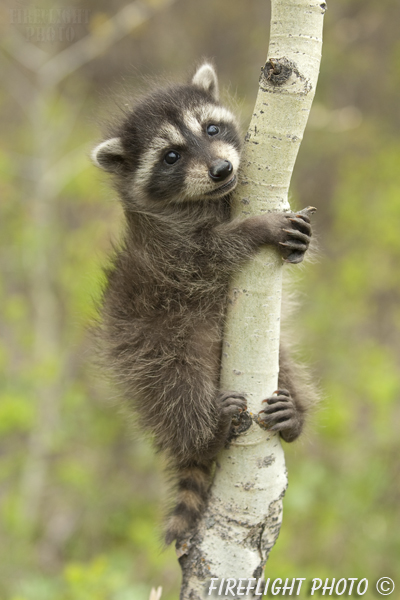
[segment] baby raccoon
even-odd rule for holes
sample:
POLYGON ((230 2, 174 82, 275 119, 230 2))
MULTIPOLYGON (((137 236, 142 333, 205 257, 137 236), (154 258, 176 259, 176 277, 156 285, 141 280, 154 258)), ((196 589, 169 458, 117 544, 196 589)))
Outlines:
MULTIPOLYGON (((193 529, 205 505, 214 458, 230 437, 232 417, 246 409, 246 400, 241 393, 219 390, 221 344, 230 275, 264 244, 275 246, 287 262, 297 263, 302 260, 311 238, 310 209, 295 213, 270 213, 241 220, 231 219, 231 199, 239 174, 241 140, 236 119, 219 101, 217 76, 211 64, 202 64, 189 83, 158 89, 139 101, 114 131, 112 136, 94 149, 92 157, 96 165, 112 174, 124 211, 126 222, 124 239, 107 271, 107 282, 103 299, 101 333, 107 358, 139 416, 142 426, 153 434, 155 445, 167 455, 177 474, 178 500, 167 525, 166 542, 179 541, 193 529)), ((309 397, 285 351, 281 347, 279 390, 266 401, 260 416, 270 430, 277 431, 285 441, 291 442, 301 434, 309 397)))

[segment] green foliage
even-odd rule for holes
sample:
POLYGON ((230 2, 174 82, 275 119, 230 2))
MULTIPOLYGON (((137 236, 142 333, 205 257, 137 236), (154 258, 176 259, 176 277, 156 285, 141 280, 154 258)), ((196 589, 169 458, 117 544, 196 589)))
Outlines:
POLYGON ((148 586, 131 584, 126 574, 129 570, 129 564, 112 564, 103 556, 99 556, 89 563, 84 564, 72 562, 66 566, 63 573, 56 581, 36 575, 29 578, 21 584, 17 596, 13 596, 10 600, 52 600, 56 598, 63 600, 148 600, 149 592, 148 586))
MULTIPOLYGON (((293 577, 367 577, 372 581, 387 573, 394 577, 398 571, 400 522, 398 510, 399 486, 397 457, 400 449, 397 432, 399 415, 398 397, 400 392, 398 331, 400 290, 398 272, 400 241, 397 230, 400 217, 400 172, 395 166, 400 159, 400 143, 376 130, 368 148, 358 145, 349 134, 341 136, 343 144, 353 144, 352 152, 337 158, 337 183, 330 204, 330 220, 321 242, 325 256, 308 269, 303 281, 305 300, 301 316, 303 335, 309 358, 321 374, 323 401, 314 423, 316 430, 311 440, 287 449, 289 487, 285 500, 284 526, 267 566, 269 576, 293 577)), ((312 133, 306 141, 306 152, 314 153, 312 133)))
MULTIPOLYGON (((92 115, 99 112, 98 84, 105 93, 124 72, 131 76, 132 55, 137 71, 182 70, 203 55, 215 56, 224 80, 236 81, 249 115, 260 65, 265 57, 266 3, 262 0, 228 4, 228 0, 203 0, 201 12, 194 0, 187 0, 140 29, 140 40, 132 34, 83 70, 74 73, 55 90, 22 96, 23 111, 14 97, 22 80, 19 63, 1 65, 10 85, 1 92, 0 169, 0 305, 0 541, 0 599, 9 600, 147 600, 151 586, 164 586, 163 600, 178 598, 179 569, 173 548, 163 552, 159 537, 163 488, 158 461, 146 441, 138 440, 117 406, 118 393, 92 364, 93 342, 90 335, 103 282, 102 266, 120 227, 120 211, 103 179, 88 162, 89 145, 99 137, 92 115)), ((315 106, 297 163, 292 190, 297 206, 316 205, 321 258, 307 268, 299 285, 303 300, 293 337, 302 337, 301 351, 314 367, 324 398, 303 441, 286 448, 290 484, 284 503, 284 523, 267 567, 268 577, 375 577, 396 575, 400 559, 399 518, 400 479, 398 475, 399 421, 400 235, 400 155, 398 2, 383 3, 376 0, 339 0, 328 7, 321 76, 315 106)), ((106 18, 93 1, 89 0, 91 29, 106 18)), ((51 44, 40 48, 52 55, 60 48, 51 44)), ((7 36, 15 34, 8 23, 7 36)))

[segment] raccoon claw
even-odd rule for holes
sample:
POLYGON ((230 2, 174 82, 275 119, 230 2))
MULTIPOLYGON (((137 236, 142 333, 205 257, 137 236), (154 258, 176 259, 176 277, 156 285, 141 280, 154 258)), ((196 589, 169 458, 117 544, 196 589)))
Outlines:
POLYGON ((285 236, 284 240, 279 242, 282 256, 285 262, 294 264, 299 263, 303 260, 304 255, 308 248, 312 234, 310 222, 310 215, 317 210, 313 207, 308 207, 297 213, 290 213, 286 216, 287 221, 291 224, 291 229, 283 227, 282 231, 285 236))
POLYGON ((278 400, 278 396, 284 396, 288 399, 290 399, 290 393, 288 390, 284 389, 279 389, 275 391, 274 391, 272 396, 263 400, 262 403, 275 404, 278 400))
POLYGON ((311 215, 316 212, 317 208, 310 206, 309 206, 296 213, 296 217, 301 219, 305 222, 309 224, 310 222, 310 215, 311 215))
POLYGON ((301 230, 305 233, 311 234, 310 216, 317 210, 315 207, 308 207, 304 209, 295 213, 287 213, 286 218, 292 222, 301 230))
POLYGON ((316 212, 317 210, 317 208, 312 206, 309 206, 304 209, 301 210, 300 213, 308 213, 312 214, 316 212))
POLYGON ((301 242, 291 241, 287 241, 289 242, 279 242, 279 244, 285 247, 293 250, 297 250, 301 252, 305 252, 308 246, 309 245, 301 242))
POLYGON ((311 232, 308 234, 303 233, 299 230, 295 229, 283 229, 283 231, 287 233, 293 238, 294 238, 300 242, 304 242, 302 243, 307 244, 309 243, 309 239, 311 236, 311 232))
POLYGON ((285 441, 290 442, 297 438, 300 433, 302 426, 302 422, 298 411, 288 391, 283 389, 279 389, 269 398, 262 401, 268 405, 258 412, 260 421, 270 431, 279 432, 281 436, 285 441))

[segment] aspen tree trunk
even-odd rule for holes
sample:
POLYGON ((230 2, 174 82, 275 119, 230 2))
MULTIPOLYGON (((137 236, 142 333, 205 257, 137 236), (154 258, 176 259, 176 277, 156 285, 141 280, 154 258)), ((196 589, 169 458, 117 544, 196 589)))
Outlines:
MULTIPOLYGON (((264 247, 234 278, 231 285, 222 358, 221 389, 243 391, 248 399, 248 409, 253 419, 250 428, 220 454, 208 506, 196 535, 186 546, 180 549, 183 578, 180 600, 200 600, 208 595, 211 578, 218 579, 218 587, 223 578, 261 578, 270 551, 278 536, 282 518, 282 501, 287 485, 287 477, 283 452, 278 435, 261 429, 256 422, 256 415, 262 407, 261 402, 277 389, 280 321, 282 260, 274 249, 264 247)), ((253 115, 245 140, 240 178, 234 202, 234 213, 244 218, 265 212, 288 210, 288 190, 293 169, 315 92, 321 55, 323 15, 327 4, 321 0, 272 0, 271 26, 268 60, 261 73, 259 90, 253 115)), ((238 594, 238 598, 251 598, 253 593, 238 594)))

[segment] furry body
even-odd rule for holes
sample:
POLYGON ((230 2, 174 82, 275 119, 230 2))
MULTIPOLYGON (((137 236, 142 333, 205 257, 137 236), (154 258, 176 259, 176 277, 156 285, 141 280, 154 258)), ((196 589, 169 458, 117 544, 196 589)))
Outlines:
MULTIPOLYGON (((124 387, 127 397, 138 413, 143 427, 153 433, 156 446, 168 455, 178 474, 178 502, 170 517, 166 539, 167 543, 183 537, 193 528, 205 504, 213 461, 230 436, 232 417, 246 408, 246 400, 240 393, 219 391, 219 377, 222 335, 228 287, 231 274, 263 244, 275 245, 287 262, 300 262, 309 244, 311 233, 308 210, 297 213, 271 213, 238 221, 231 219, 231 192, 236 185, 240 156, 240 137, 234 116, 219 103, 217 78, 212 67, 206 64, 197 70, 190 84, 158 90, 138 103, 108 140, 99 145, 93 152, 94 163, 113 174, 126 218, 124 241, 107 272, 108 283, 104 293, 101 332, 107 357, 124 387)), ((288 442, 300 435, 309 399, 302 388, 286 352, 281 349, 279 393, 266 401, 260 417, 288 442)))

